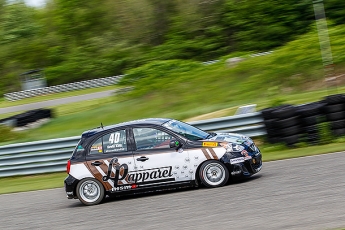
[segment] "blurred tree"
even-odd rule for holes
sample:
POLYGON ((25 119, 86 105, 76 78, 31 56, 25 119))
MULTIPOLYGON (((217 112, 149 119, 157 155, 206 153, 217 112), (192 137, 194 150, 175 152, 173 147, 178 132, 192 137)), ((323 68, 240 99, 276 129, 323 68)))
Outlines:
POLYGON ((326 17, 332 20, 337 24, 339 25, 341 24, 345 24, 345 1, 341 0, 324 0, 325 7, 326 13, 326 17))
POLYGON ((309 29, 309 25, 313 22, 314 16, 312 4, 310 0, 301 0, 297 2, 293 0, 276 0, 272 1, 266 0, 227 0, 225 6, 225 14, 224 23, 235 32, 233 35, 239 50, 267 50, 283 44, 288 41, 292 40, 296 35, 303 34, 309 29))
POLYGON ((8 4, 4 7, 2 7, 1 22, 1 26, 0 24, 1 29, 0 42, 3 44, 17 41, 20 39, 29 39, 33 37, 39 28, 34 18, 34 14, 33 10, 29 8, 25 5, 23 1, 15 1, 14 3, 8 4))
POLYGON ((54 14, 54 23, 56 26, 58 32, 64 37, 65 41, 74 44, 74 41, 77 45, 79 44, 83 44, 83 41, 88 38, 101 35, 107 28, 107 24, 104 17, 106 10, 103 6, 103 0, 90 0, 86 1, 82 0, 53 0, 55 5, 54 14))
POLYGON ((195 0, 187 1, 177 0, 175 3, 175 10, 171 17, 169 30, 165 36, 166 42, 159 46, 154 48, 152 56, 158 57, 160 59, 186 59, 209 60, 225 53, 225 50, 228 50, 226 38, 224 35, 224 29, 221 25, 221 8, 224 0, 209 1, 201 0, 195 0))

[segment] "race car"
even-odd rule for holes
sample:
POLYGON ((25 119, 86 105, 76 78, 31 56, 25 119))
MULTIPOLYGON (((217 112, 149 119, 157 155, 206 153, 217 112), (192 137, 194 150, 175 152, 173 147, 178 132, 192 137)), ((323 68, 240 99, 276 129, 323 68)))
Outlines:
POLYGON ((93 205, 98 204, 107 196, 154 191, 165 189, 204 185, 208 187, 219 187, 225 185, 228 181, 248 177, 260 171, 262 167, 262 156, 259 149, 250 138, 239 134, 229 133, 209 133, 181 121, 163 118, 151 118, 147 119, 136 120, 109 126, 103 126, 83 132, 81 138, 67 163, 67 171, 68 175, 64 182, 67 199, 79 199, 84 205, 93 205))

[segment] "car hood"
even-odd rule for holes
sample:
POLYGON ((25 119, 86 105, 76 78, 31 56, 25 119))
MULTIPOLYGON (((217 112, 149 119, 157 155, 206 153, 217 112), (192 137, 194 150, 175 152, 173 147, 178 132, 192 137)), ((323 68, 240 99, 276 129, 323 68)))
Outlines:
POLYGON ((251 138, 248 137, 244 135, 235 133, 216 133, 216 135, 206 140, 211 140, 219 142, 228 142, 236 144, 244 145, 250 147, 254 143, 251 138))

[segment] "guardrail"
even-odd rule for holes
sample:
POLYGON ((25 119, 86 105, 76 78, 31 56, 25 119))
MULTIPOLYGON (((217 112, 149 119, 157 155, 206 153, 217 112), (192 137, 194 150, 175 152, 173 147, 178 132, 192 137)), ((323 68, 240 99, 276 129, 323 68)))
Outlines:
MULTIPOLYGON (((65 171, 66 163, 70 156, 78 141, 81 136, 75 136, 73 137, 63 138, 23 143, 0 146, 0 177, 14 176, 19 175, 24 175, 65 171)), ((233 132, 240 133, 252 137, 264 135, 266 134, 265 126, 263 124, 263 119, 260 112, 219 118, 190 122, 188 123, 207 131, 213 131, 226 133, 233 132)))
POLYGON ((4 94, 5 99, 11 101, 21 100, 22 99, 32 97, 49 94, 64 92, 84 89, 89 88, 94 88, 107 86, 112 85, 118 83, 118 81, 125 75, 118 75, 120 76, 115 76, 96 79, 77 82, 59 85, 48 87, 39 88, 35 89, 9 93, 4 94))

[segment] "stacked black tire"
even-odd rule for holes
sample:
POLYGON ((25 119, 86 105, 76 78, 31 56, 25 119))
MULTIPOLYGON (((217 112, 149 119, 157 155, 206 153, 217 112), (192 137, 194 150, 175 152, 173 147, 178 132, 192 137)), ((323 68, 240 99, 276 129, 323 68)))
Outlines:
POLYGON ((267 133, 267 138, 270 143, 275 143, 282 142, 289 146, 296 144, 299 140, 301 132, 301 122, 296 107, 289 105, 283 105, 278 107, 270 108, 262 110, 262 114, 264 118, 264 123, 266 127, 267 133))
POLYGON ((320 130, 319 125, 323 119, 322 118, 323 112, 322 112, 325 105, 322 101, 321 102, 317 102, 301 105, 297 107, 297 112, 300 118, 304 139, 307 143, 312 144, 318 144, 320 140, 321 135, 320 134, 320 130))
POLYGON ((327 122, 328 121, 331 132, 334 136, 338 136, 345 135, 345 95, 341 94, 337 94, 335 95, 327 96, 324 100, 325 104, 324 111, 326 118, 327 122))

